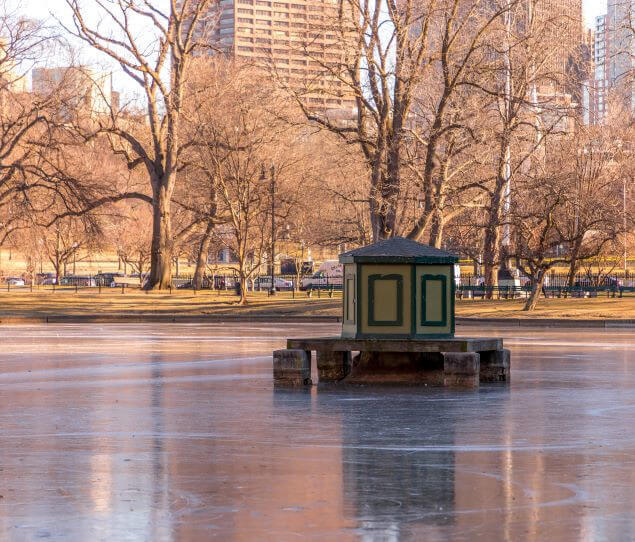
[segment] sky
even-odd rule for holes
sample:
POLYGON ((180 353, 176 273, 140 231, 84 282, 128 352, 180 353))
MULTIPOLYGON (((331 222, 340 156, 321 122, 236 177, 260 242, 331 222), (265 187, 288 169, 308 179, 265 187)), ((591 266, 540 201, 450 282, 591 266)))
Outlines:
MULTIPOLYGON (((25 12, 41 17, 45 17, 48 12, 52 12, 59 16, 63 17, 67 10, 64 0, 13 0, 21 3, 23 5, 25 12)), ((592 25, 595 16, 605 13, 606 9, 606 0, 583 0, 585 16, 588 25, 592 25)), ((91 1, 83 2, 88 6, 91 1)))
MULTIPOLYGON (((18 9, 29 16, 41 19, 57 18, 68 23, 71 19, 69 14, 69 10, 65 0, 9 0, 9 2, 19 7, 18 9)), ((114 75, 119 84, 115 81, 115 86, 120 90, 126 90, 121 85, 125 76, 118 77, 118 67, 105 65, 103 63, 105 60, 103 56, 96 57, 94 52, 82 47, 80 53, 79 60, 84 63, 99 64, 105 69, 113 70, 114 75)), ((596 16, 606 12, 606 0, 583 0, 584 12, 585 19, 588 26, 592 27, 596 16)), ((80 0, 90 12, 92 0, 80 0)), ((155 0, 159 5, 164 4, 165 0, 155 0)))
POLYGON ((592 27, 595 17, 606 13, 606 0, 583 0, 585 18, 588 26, 592 27))

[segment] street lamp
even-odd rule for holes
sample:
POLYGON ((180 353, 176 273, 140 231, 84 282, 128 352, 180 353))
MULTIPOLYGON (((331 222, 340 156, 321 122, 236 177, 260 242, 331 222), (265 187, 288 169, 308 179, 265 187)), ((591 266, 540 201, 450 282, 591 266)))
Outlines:
MULTIPOLYGON (((624 279, 626 280, 628 269, 628 246, 627 223, 627 199, 629 183, 627 181, 627 176, 623 176, 622 199, 622 209, 623 231, 622 235, 623 243, 623 259, 624 279)), ((629 143, 624 144, 621 140, 617 140, 616 145, 620 152, 623 152, 626 157, 630 156, 632 153, 632 147, 629 143)))
POLYGON ((43 246, 43 241, 42 239, 38 239, 38 253, 40 265, 40 274, 43 274, 43 258, 42 254, 43 246))
POLYGON ((79 245, 76 241, 72 246, 73 250, 73 275, 77 274, 76 273, 76 252, 79 245))
POLYGON ((275 166, 272 165, 270 169, 270 175, 271 183, 270 187, 271 195, 271 284, 270 295, 275 295, 274 271, 275 269, 275 166))

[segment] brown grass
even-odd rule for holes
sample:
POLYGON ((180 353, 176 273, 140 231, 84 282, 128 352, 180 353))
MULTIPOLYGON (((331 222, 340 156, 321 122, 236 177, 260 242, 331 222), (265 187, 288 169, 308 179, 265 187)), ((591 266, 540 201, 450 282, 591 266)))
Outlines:
MULTIPOLYGON (((237 306, 237 297, 227 292, 220 293, 205 291, 194 294, 190 291, 173 290, 172 294, 127 290, 123 295, 120 290, 103 289, 101 295, 97 291, 49 290, 0 292, 0 317, 20 317, 116 315, 142 316, 147 314, 171 316, 228 315, 263 316, 305 316, 324 315, 339 316, 341 312, 341 295, 337 292, 332 300, 326 296, 307 298, 306 294, 299 292, 293 300, 291 292, 282 292, 271 298, 264 293, 251 294, 248 306, 237 306)), ((522 312, 522 300, 458 300, 456 304, 458 317, 509 318, 629 319, 635 319, 635 296, 618 299, 602 297, 591 299, 541 299, 536 310, 531 313, 522 312)))
POLYGON ((597 319, 635 319, 635 296, 620 298, 609 298, 603 297, 584 299, 540 299, 535 310, 531 312, 521 311, 525 301, 517 300, 457 300, 457 316, 466 317, 497 318, 532 318, 597 319))

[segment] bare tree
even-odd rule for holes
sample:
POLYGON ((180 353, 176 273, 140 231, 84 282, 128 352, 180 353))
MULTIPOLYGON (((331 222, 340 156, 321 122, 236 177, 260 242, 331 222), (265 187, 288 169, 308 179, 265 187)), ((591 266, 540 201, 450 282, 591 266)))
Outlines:
POLYGON ((247 281, 265 264, 274 265, 270 254, 279 226, 288 220, 291 208, 303 198, 302 188, 310 162, 306 157, 313 151, 306 142, 309 135, 300 123, 290 124, 282 113, 289 109, 284 95, 277 91, 260 72, 230 62, 216 72, 219 77, 206 90, 206 99, 199 102, 196 111, 195 124, 200 127, 196 144, 198 170, 208 187, 200 192, 205 196, 208 221, 222 224, 214 232, 214 237, 236 255, 241 286, 241 304, 246 303, 247 281))
POLYGON ((113 210, 104 221, 106 223, 103 228, 105 232, 104 236, 107 243, 115 249, 118 256, 125 266, 125 271, 129 265, 134 273, 138 273, 140 278, 148 272, 150 264, 151 250, 152 214, 147 206, 140 202, 131 200, 126 202, 121 202, 115 205, 113 210))
POLYGON ((535 167, 528 174, 517 180, 519 184, 509 216, 514 232, 514 246, 511 252, 520 268, 531 280, 532 288, 524 309, 529 311, 535 308, 548 270, 556 266, 570 264, 574 255, 577 260, 587 260, 600 254, 608 244, 617 241, 623 232, 622 220, 616 210, 620 203, 620 189, 612 178, 598 177, 594 179, 592 201, 586 197, 587 191, 582 186, 576 170, 576 163, 566 166, 563 158, 570 156, 568 142, 556 141, 543 164, 535 167))
POLYGON ((510 8, 506 5, 499 7, 485 0, 467 3, 460 0, 407 0, 403 2, 362 0, 340 0, 337 16, 329 29, 336 31, 338 47, 345 46, 339 61, 313 49, 311 39, 307 40, 304 49, 306 55, 334 80, 333 88, 295 91, 296 96, 308 119, 337 135, 345 146, 358 146, 367 165, 369 177, 369 191, 366 195, 373 239, 377 240, 401 234, 420 240, 428 229, 437 210, 439 197, 437 174, 441 166, 439 154, 452 151, 448 137, 469 137, 470 122, 459 113, 470 111, 460 102, 461 92, 485 67, 484 45, 493 26, 510 8), (343 122, 305 102, 305 94, 319 91, 328 96, 353 97, 357 113, 351 122, 343 122), (409 154, 407 148, 418 143, 419 164, 412 171, 418 172, 416 198, 422 202, 409 221, 400 221, 401 207, 406 200, 404 186, 409 154))
POLYGON ((67 274, 69 263, 83 260, 101 247, 101 236, 100 231, 87 227, 87 223, 76 218, 68 217, 58 221, 51 227, 34 226, 38 232, 38 243, 45 256, 54 268, 56 283, 60 285, 60 279, 67 274))
POLYGON ((52 137, 50 120, 68 96, 57 92, 34 94, 26 93, 26 75, 36 62, 45 62, 59 50, 60 44, 49 28, 33 20, 17 16, 9 10, 7 1, 0 3, 0 246, 17 230, 28 226, 30 209, 29 198, 34 185, 32 170, 37 167, 39 146, 50 144, 52 137))
POLYGON ((498 106, 495 111, 493 130, 495 137, 492 151, 494 168, 489 181, 482 184, 487 196, 487 213, 484 231, 483 259, 486 285, 494 286, 498 285, 498 271, 501 264, 506 266, 511 238, 511 229, 507 216, 513 193, 514 179, 528 169, 533 161, 542 159, 546 145, 546 137, 567 132, 568 120, 578 112, 565 93, 565 75, 562 68, 553 66, 551 60, 559 46, 554 30, 561 27, 566 18, 554 16, 543 10, 540 17, 537 13, 537 0, 512 4, 499 23, 491 51, 496 68, 491 82, 477 85, 481 91, 496 97, 498 106))
MULTIPOLYGON (((136 83, 143 94, 146 115, 137 123, 111 109, 109 118, 99 118, 92 131, 82 131, 86 140, 103 134, 107 137, 114 153, 122 157, 130 168, 144 167, 151 195, 136 194, 132 196, 151 203, 153 211, 151 261, 147 287, 162 289, 170 286, 173 255, 174 237, 183 237, 200 223, 199 217, 194 217, 191 224, 175 235, 173 231, 172 216, 173 197, 179 173, 185 167, 183 155, 188 145, 182 138, 182 117, 192 62, 197 52, 210 47, 209 25, 214 23, 215 10, 211 0, 170 0, 164 10, 150 0, 116 0, 109 2, 95 0, 91 2, 103 24, 91 25, 87 9, 77 0, 65 0, 73 14, 74 25, 70 32, 120 65, 131 80, 136 83), (152 28, 151 32, 138 33, 142 22, 152 28), (103 28, 107 24, 116 29, 111 32, 103 28)), ((94 200, 87 209, 130 196, 122 195, 94 200)))

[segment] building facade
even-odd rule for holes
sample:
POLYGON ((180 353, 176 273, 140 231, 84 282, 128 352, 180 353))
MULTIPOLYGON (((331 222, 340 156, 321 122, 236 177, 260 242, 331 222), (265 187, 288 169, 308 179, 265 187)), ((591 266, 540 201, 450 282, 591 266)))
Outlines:
POLYGON ((37 94, 46 94, 57 91, 62 95, 65 105, 60 113, 64 117, 69 117, 78 113, 86 114, 92 117, 110 113, 111 107, 118 108, 119 94, 113 91, 113 84, 112 73, 101 71, 86 67, 60 67, 56 68, 37 68, 32 71, 32 91, 37 94))
POLYGON ((260 0, 221 0, 219 23, 214 33, 214 40, 226 51, 235 58, 273 71, 279 81, 298 94, 308 106, 349 114, 354 110, 355 101, 347 85, 327 66, 336 66, 342 61, 343 49, 334 26, 337 15, 337 0, 300 0, 282 1, 260 0))
POLYGON ((635 88, 634 84, 635 60, 635 37, 632 30, 635 22, 635 0, 608 0, 607 9, 607 14, 597 17, 595 21, 595 36, 594 51, 595 73, 594 81, 596 92, 592 122, 598 124, 604 121, 608 112, 609 100, 613 95, 618 97, 618 101, 631 111, 635 110, 635 88))
POLYGON ((557 77, 571 74, 571 70, 580 60, 580 50, 584 42, 583 15, 582 0, 539 0, 532 4, 535 10, 535 17, 539 21, 540 27, 544 34, 545 44, 550 50, 544 66, 545 71, 557 77))

